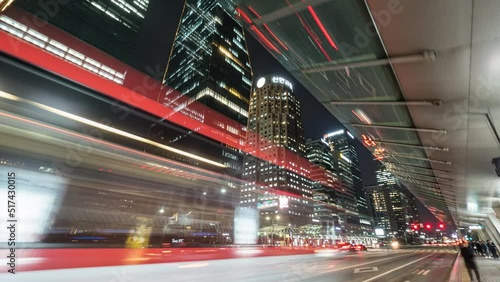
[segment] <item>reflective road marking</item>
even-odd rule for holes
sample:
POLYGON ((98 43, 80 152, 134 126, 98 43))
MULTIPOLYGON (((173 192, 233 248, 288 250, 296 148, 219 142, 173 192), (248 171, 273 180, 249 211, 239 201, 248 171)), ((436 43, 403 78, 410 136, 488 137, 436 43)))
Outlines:
POLYGON ((372 281, 395 271, 405 267, 419 261, 431 256, 434 256, 432 255, 428 255, 424 257, 411 262, 403 265, 391 270, 376 276, 371 278, 367 280, 362 281, 364 282, 367 282, 372 281))

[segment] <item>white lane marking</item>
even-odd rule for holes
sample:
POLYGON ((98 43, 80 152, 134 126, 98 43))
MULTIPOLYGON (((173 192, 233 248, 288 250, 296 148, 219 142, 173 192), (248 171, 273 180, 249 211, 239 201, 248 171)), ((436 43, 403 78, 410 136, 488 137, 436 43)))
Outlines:
POLYGON ((402 256, 391 257, 374 261, 360 264, 355 265, 341 268, 322 272, 317 272, 315 273, 319 275, 327 273, 335 272, 347 269, 354 268, 361 266, 362 266, 379 262, 402 257, 406 257, 409 255, 400 255, 402 256))
POLYGON ((367 280, 362 281, 364 282, 367 282, 372 281, 388 274, 398 270, 414 263, 424 259, 433 255, 428 255, 424 257, 411 262, 403 265, 391 270, 376 276, 371 278, 367 280))
POLYGON ((365 268, 359 268, 355 269, 353 273, 355 274, 358 273, 362 273, 369 272, 378 271, 378 267, 369 267, 365 268))
POLYGON ((418 269, 414 271, 409 274, 416 274, 418 271, 418 269))
POLYGON ((430 270, 428 270, 424 272, 423 275, 427 275, 428 272, 430 272, 430 270))
POLYGON ((426 270, 421 270, 416 274, 418 275, 422 275, 425 271, 426 270))
POLYGON ((200 267, 204 267, 209 265, 209 263, 201 263, 199 264, 191 264, 178 266, 178 268, 191 268, 200 267))

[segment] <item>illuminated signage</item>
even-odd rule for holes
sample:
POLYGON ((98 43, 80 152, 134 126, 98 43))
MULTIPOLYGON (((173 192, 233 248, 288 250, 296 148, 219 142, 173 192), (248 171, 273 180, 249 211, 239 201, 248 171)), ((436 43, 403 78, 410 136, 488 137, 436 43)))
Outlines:
POLYGON ((348 131, 347 130, 347 134, 350 138, 354 139, 354 136, 348 131))
POLYGON ((293 91, 293 87, 291 83, 287 80, 281 77, 272 77, 272 83, 276 83, 283 84, 288 87, 293 91))
POLYGON ((383 160, 384 158, 385 149, 381 148, 376 148, 374 154, 375 158, 378 160, 383 160))
POLYGON ((369 147, 373 147, 377 145, 376 144, 372 139, 371 137, 366 135, 362 135, 363 141, 365 145, 369 147))
POLYGON ((471 230, 478 230, 483 229, 482 226, 478 225, 470 225, 469 228, 471 230))
POLYGON ((375 234, 378 236, 384 236, 385 234, 384 230, 379 228, 375 229, 375 234))
POLYGON ((234 242, 237 244, 254 244, 257 240, 257 236, 259 229, 259 211, 254 209, 239 207, 235 208, 234 223, 234 242))
POLYGON ((267 80, 263 77, 261 78, 257 81, 257 87, 259 88, 263 87, 266 81, 267 80))
POLYGON ((274 200, 268 200, 261 202, 257 203, 257 208, 260 209, 264 209, 272 207, 274 207, 278 206, 278 201, 274 200))
POLYGON ((342 134, 344 133, 344 130, 340 130, 330 133, 324 135, 324 138, 326 138, 342 134))
POLYGON ((289 199, 287 198, 279 198, 279 208, 281 209, 290 207, 289 206, 289 199))
POLYGON ((224 150, 222 154, 224 154, 222 155, 226 157, 237 161, 238 160, 238 156, 229 152, 225 151, 224 150))
POLYGON ((371 225, 371 222, 369 220, 361 219, 360 220, 361 225, 362 224, 371 225))

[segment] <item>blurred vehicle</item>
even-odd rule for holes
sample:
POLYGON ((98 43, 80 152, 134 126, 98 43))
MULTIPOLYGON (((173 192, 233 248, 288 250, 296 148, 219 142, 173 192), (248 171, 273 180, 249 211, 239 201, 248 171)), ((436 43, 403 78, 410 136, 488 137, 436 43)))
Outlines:
POLYGON ((363 251, 368 251, 366 246, 362 244, 355 244, 357 245, 353 245, 356 250, 363 251))
POLYGON ((392 247, 394 248, 398 248, 399 246, 399 242, 395 241, 394 240, 391 244, 392 247))
POLYGON ((339 244, 333 245, 331 246, 316 250, 315 251, 316 256, 323 257, 340 257, 351 254, 359 253, 367 250, 366 246, 359 244, 341 243, 339 244))

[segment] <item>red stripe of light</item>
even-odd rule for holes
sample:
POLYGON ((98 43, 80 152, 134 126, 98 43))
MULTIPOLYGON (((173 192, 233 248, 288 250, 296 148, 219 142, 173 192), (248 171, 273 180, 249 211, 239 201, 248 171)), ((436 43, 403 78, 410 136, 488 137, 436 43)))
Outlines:
POLYGON ((325 36, 332 47, 336 50, 338 50, 338 48, 334 42, 333 41, 331 37, 326 30, 316 13, 312 7, 313 6, 308 6, 308 9, 318 26, 325 36))
POLYGON ((314 42, 324 55, 327 59, 328 61, 332 61, 328 54, 324 49, 318 37, 316 36, 315 36, 307 25, 299 14, 297 12, 297 15, 301 23, 304 28, 308 33, 311 38, 312 38, 314 42))
POLYGON ((248 8, 253 14, 259 18, 261 18, 261 16, 255 11, 257 10, 255 10, 250 6, 248 6, 248 8))
POLYGON ((236 9, 236 10, 245 21, 250 24, 252 23, 252 21, 248 15, 242 10, 239 8, 236 9))
POLYGON ((286 50, 288 50, 288 49, 284 43, 276 36, 268 26, 268 25, 264 23, 263 25, 264 27, 278 43, 286 50))
MULTIPOLYGON (((263 25, 264 27, 279 44, 286 50, 288 50, 287 46, 280 40, 268 26, 265 22, 263 25)), ((256 17, 261 18, 262 18, 258 12, 255 9, 250 6, 248 6, 248 8, 256 17)))
POLYGON ((251 28, 268 47, 277 52, 280 54, 281 54, 277 48, 266 38, 258 28, 253 25, 252 24, 251 28))

